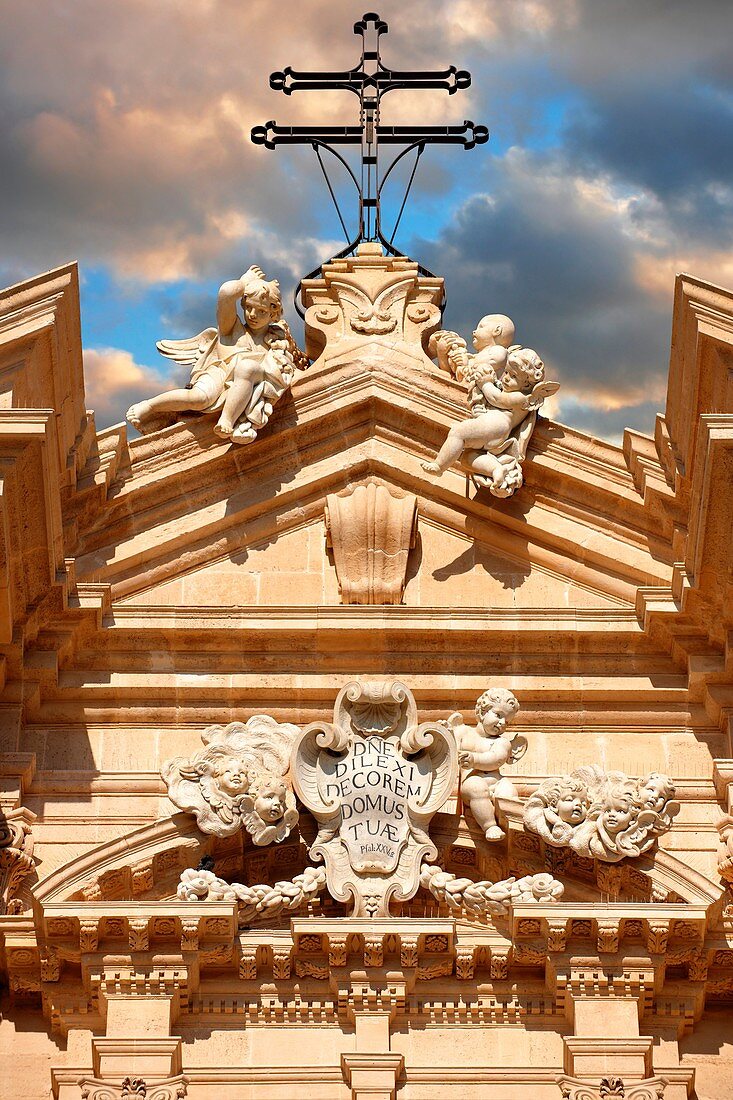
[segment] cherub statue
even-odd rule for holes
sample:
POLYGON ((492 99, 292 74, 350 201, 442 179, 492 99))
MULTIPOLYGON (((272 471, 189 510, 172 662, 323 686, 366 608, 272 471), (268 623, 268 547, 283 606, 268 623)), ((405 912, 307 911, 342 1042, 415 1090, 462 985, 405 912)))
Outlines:
POLYGON ((435 353, 439 363, 468 385, 467 401, 472 418, 453 426, 434 461, 421 464, 426 471, 441 474, 453 463, 460 459, 479 484, 489 488, 493 495, 503 498, 512 495, 522 484, 522 463, 535 424, 537 411, 545 399, 559 389, 559 383, 545 381, 544 365, 536 352, 513 344, 514 324, 505 315, 486 315, 472 334, 476 355, 469 356, 465 342, 455 333, 444 331, 432 337, 429 349, 435 353))
POLYGON ((278 723, 267 715, 254 715, 246 723, 234 722, 226 726, 212 726, 202 733, 204 748, 189 759, 178 757, 165 763, 161 772, 167 786, 169 798, 180 809, 194 813, 199 827, 205 833, 226 837, 244 828, 258 846, 286 839, 298 820, 295 798, 284 778, 289 766, 290 751, 295 737, 299 732, 296 726, 278 723))
POLYGON ((461 794, 488 841, 500 840, 506 835, 497 823, 495 806, 497 797, 517 798, 517 792, 512 782, 501 774, 501 765, 516 762, 527 750, 527 739, 507 730, 507 724, 519 712, 519 704, 512 692, 501 688, 493 688, 484 692, 477 701, 475 711, 479 725, 474 727, 463 724, 461 713, 453 713, 448 720, 458 743, 458 759, 461 766, 461 794))
POLYGON ((275 404, 291 385, 296 368, 307 368, 308 360, 298 348, 282 315, 282 302, 278 281, 268 281, 260 268, 252 265, 240 279, 226 282, 219 288, 217 304, 217 328, 208 328, 190 339, 161 341, 156 345, 163 355, 191 371, 189 385, 131 405, 127 413, 127 420, 142 433, 150 432, 174 422, 181 413, 221 412, 214 430, 220 437, 244 444, 251 442, 268 420, 275 404), (242 311, 241 317, 237 309, 238 302, 242 311))

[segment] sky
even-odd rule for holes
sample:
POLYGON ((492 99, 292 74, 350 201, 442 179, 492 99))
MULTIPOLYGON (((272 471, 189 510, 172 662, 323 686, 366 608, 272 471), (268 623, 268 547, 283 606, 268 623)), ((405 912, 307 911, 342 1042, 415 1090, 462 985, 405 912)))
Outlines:
MULTIPOLYGON (((686 271, 729 288, 733 284, 733 5, 727 0, 453 0, 382 0, 377 11, 390 25, 382 44, 383 62, 395 68, 469 68, 474 82, 465 93, 397 92, 384 100, 386 123, 485 123, 492 137, 476 150, 427 149, 394 244, 446 280, 446 325, 468 336, 487 311, 510 314, 518 342, 536 349, 561 388, 548 410, 558 421, 618 443, 626 426, 652 434, 655 414, 664 408, 675 272, 686 271)), ((271 70, 349 68, 360 55, 352 24, 365 12, 364 0, 115 0, 0 0, 0 282, 4 287, 74 259, 79 261, 87 402, 100 429, 123 419, 128 404, 178 382, 155 348, 156 339, 188 337, 213 323, 217 287, 255 263, 282 283, 289 318, 302 345, 300 322, 290 305, 297 280, 343 246, 342 232, 312 151, 287 147, 269 151, 250 144, 249 129, 270 119, 293 125, 353 123, 356 100, 344 93, 283 95, 268 88, 271 70)), ((398 209, 408 163, 383 204, 388 228, 398 209)), ((348 223, 356 214, 342 181, 336 181, 348 223)))

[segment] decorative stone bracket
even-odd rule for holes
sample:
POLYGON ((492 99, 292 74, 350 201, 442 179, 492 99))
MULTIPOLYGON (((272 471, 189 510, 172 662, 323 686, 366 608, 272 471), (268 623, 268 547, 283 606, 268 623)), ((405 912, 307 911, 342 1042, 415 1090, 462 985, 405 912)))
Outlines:
POLYGON ((25 808, 10 810, 6 815, 0 814, 0 913, 16 914, 23 911, 23 903, 17 896, 23 881, 31 875, 35 866, 33 856, 33 839, 31 833, 31 828, 36 819, 36 815, 25 808))
POLYGON ((327 496, 325 518, 327 546, 332 550, 343 604, 376 605, 401 603, 405 585, 409 553, 415 545, 417 530, 417 500, 413 494, 404 493, 371 479, 364 483, 327 496))
POLYGON ((127 1076, 119 1085, 91 1077, 82 1077, 78 1082, 81 1100, 183 1100, 188 1095, 187 1078, 181 1074, 149 1086, 143 1078, 127 1076))
POLYGON ((305 326, 307 353, 316 368, 346 356, 353 359, 356 348, 362 362, 368 361, 371 346, 381 344, 380 357, 384 358, 384 344, 388 342, 393 367, 401 360, 423 369, 431 369, 432 365, 423 350, 428 338, 440 325, 443 282, 442 278, 419 276, 417 263, 406 258, 383 255, 381 245, 375 242, 365 242, 358 246, 355 256, 334 260, 322 266, 322 277, 302 281, 302 299, 306 307, 305 326))

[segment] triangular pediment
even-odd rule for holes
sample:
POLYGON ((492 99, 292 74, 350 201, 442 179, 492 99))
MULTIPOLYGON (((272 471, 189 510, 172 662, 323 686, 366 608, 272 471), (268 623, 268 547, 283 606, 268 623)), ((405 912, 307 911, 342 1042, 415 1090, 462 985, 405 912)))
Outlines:
MULTIPOLYGON (((418 536, 408 560, 403 602, 406 607, 452 606, 457 607, 528 608, 551 607, 587 609, 629 607, 626 601, 533 562, 528 555, 515 557, 502 547, 477 540, 422 516, 418 522, 418 536)), ((122 599, 124 605, 141 606, 235 608, 258 606, 333 606, 341 603, 337 570, 327 543, 323 517, 247 544, 233 547, 225 554, 195 569, 175 572, 170 579, 145 587, 122 599)))
POLYGON ((218 586, 231 584, 245 605, 252 600, 253 585, 264 578, 258 604, 328 604, 335 601, 335 579, 323 544, 323 519, 327 497, 371 480, 416 497, 419 537, 408 564, 405 603, 426 606, 548 606, 578 608, 633 605, 639 586, 669 583, 671 568, 658 549, 655 532, 643 527, 643 510, 620 450, 546 421, 539 422, 526 465, 525 485, 515 497, 501 501, 470 484, 457 468, 438 479, 421 468, 455 419, 463 391, 454 380, 414 368, 414 380, 391 375, 383 361, 340 376, 336 368, 310 369, 281 403, 263 435, 247 448, 217 442, 210 417, 186 422, 130 443, 131 464, 110 495, 103 510, 81 535, 77 569, 80 580, 110 583, 114 600, 136 598, 159 587, 161 603, 213 604, 218 586), (291 596, 268 594, 275 572, 291 596), (303 580, 315 559, 320 579, 303 580))

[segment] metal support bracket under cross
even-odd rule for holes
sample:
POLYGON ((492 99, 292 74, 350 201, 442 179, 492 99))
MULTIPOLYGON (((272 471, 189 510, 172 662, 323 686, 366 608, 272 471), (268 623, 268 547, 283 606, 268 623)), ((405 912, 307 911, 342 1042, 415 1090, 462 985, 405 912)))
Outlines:
POLYGON ((420 157, 427 144, 459 145, 467 150, 485 143, 489 136, 487 128, 467 120, 461 125, 431 126, 385 126, 380 121, 381 99, 386 93, 397 90, 443 89, 452 94, 470 86, 471 74, 454 66, 438 71, 404 71, 388 69, 381 62, 380 37, 388 32, 388 25, 376 13, 367 13, 354 26, 354 33, 362 37, 362 53, 358 64, 350 70, 302 72, 287 68, 270 76, 270 86, 288 95, 301 90, 346 90, 358 95, 360 106, 359 125, 333 126, 281 126, 272 121, 251 129, 251 140, 272 150, 279 145, 308 144, 315 149, 348 244, 338 256, 350 255, 361 241, 378 241, 392 254, 400 255, 393 243, 420 157), (328 150, 345 168, 358 193, 358 232, 351 240, 320 154, 322 149, 328 150), (411 151, 416 151, 415 162, 392 234, 388 240, 382 232, 381 195, 385 182, 396 165, 411 151), (360 176, 355 172, 344 157, 334 149, 336 145, 360 146, 360 176), (380 148, 387 145, 402 147, 380 176, 380 148))

